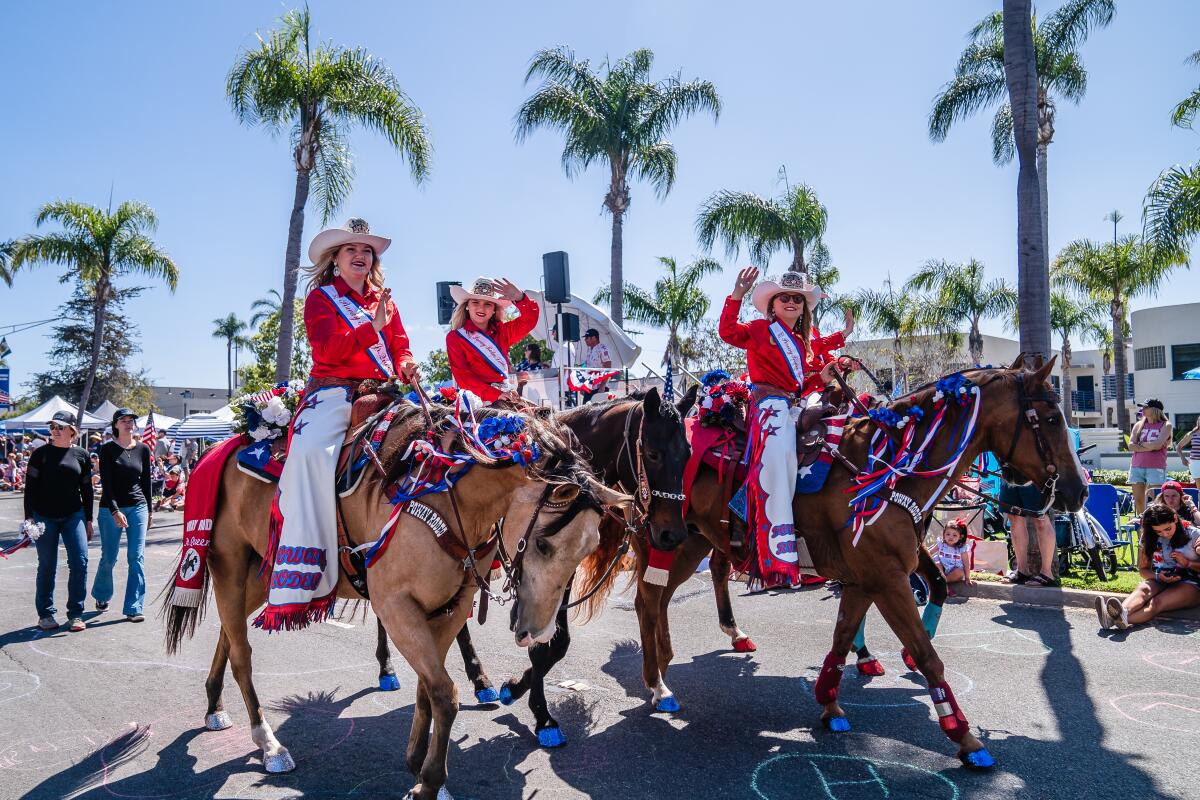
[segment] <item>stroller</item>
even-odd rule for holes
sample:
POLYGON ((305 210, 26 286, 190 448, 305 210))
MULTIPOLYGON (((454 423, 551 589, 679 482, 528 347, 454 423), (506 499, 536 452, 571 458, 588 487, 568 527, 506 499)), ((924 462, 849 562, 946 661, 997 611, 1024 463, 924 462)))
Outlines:
POLYGON ((1092 569, 1101 581, 1112 580, 1117 569, 1117 549, 1113 541, 1098 520, 1082 508, 1079 512, 1055 515, 1055 526, 1060 574, 1067 574, 1077 567, 1084 570, 1092 569))

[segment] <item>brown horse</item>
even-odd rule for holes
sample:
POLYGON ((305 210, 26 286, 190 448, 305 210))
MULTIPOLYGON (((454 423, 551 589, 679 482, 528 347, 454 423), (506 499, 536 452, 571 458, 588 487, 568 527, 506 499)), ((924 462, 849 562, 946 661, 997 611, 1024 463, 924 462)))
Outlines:
MULTIPOLYGON (((504 519, 501 538, 509 553, 525 551, 511 616, 516 642, 523 647, 550 640, 555 631, 555 616, 566 586, 581 560, 596 547, 599 515, 605 505, 627 506, 631 498, 600 485, 577 455, 569 432, 551 421, 523 414, 525 424, 541 451, 541 458, 529 467, 491 460, 459 435, 449 409, 434 408, 433 431, 442 448, 471 452, 477 462, 456 484, 459 514, 452 511, 447 492, 425 495, 420 500, 452 525, 472 550, 484 543, 497 520, 504 519)), ((402 513, 387 549, 368 571, 371 605, 395 644, 419 677, 415 711, 406 754, 407 767, 418 778, 412 796, 432 800, 445 781, 449 733, 458 708, 457 691, 444 666, 447 649, 468 615, 476 589, 473 575, 441 548, 425 523, 402 513)), ((256 574, 268 544, 268 517, 274 487, 240 473, 231 459, 224 469, 209 556, 205 590, 212 581, 222 629, 206 685, 208 704, 205 725, 219 730, 232 724, 220 701, 226 663, 230 662, 250 717, 253 738, 270 773, 291 770, 295 764, 263 717, 252 679, 246 618, 266 600, 266 587, 256 574)), ((388 475, 373 474, 340 503, 346 530, 356 543, 375 539, 392 509, 383 491, 407 468, 400 456, 411 442, 426 436, 428 427, 417 408, 405 404, 391 425, 379 454, 388 475)), ((167 598, 167 649, 173 653, 182 639, 192 633, 203 609, 171 607, 167 598)), ((358 599, 344 572, 338 581, 338 597, 358 599)), ((486 410, 476 413, 480 419, 503 412, 486 410)), ((486 571, 491 555, 474 568, 486 571)))
MULTIPOLYGON (((994 763, 981 742, 973 735, 944 678, 943 665, 929 641, 907 579, 918 565, 922 525, 898 502, 888 503, 854 546, 847 524, 850 513, 847 498, 856 474, 835 459, 823 489, 815 495, 798 495, 794 500, 797 533, 804 537, 819 574, 839 580, 843 587, 833 645, 813 691, 823 708, 822 722, 832 730, 849 730, 844 710, 837 704, 837 680, 857 629, 871 603, 876 605, 929 684, 942 729, 959 747, 958 755, 969 768, 987 768, 994 763)), ((1086 497, 1086 485, 1057 400, 1046 381, 1054 360, 1035 371, 1019 369, 975 369, 962 374, 978 392, 979 413, 975 429, 949 476, 902 478, 894 488, 921 509, 929 509, 950 487, 943 478, 958 478, 981 451, 992 451, 1044 488, 1057 507, 1078 510, 1086 497)), ((659 711, 679 708, 664 679, 673 654, 667 610, 674 591, 693 574, 703 557, 712 550, 711 568, 722 628, 736 642, 744 639, 733 618, 727 587, 730 559, 744 554, 731 552, 729 531, 722 523, 724 498, 716 472, 703 466, 691 490, 688 523, 698 531, 678 548, 666 587, 646 583, 641 577, 646 567, 646 553, 638 547, 636 608, 642 632, 643 678, 659 711)), ((846 425, 839 450, 851 464, 866 468, 869 445, 876 428, 872 421, 862 417, 846 425)), ((926 469, 947 464, 951 457, 951 432, 969 410, 951 403, 944 426, 933 439, 925 458, 926 469)), ((930 430, 936 385, 928 385, 889 407, 900 415, 917 405, 927 412, 915 430, 918 441, 930 430)), ((602 535, 601 545, 589 559, 603 559, 612 542, 602 535)))

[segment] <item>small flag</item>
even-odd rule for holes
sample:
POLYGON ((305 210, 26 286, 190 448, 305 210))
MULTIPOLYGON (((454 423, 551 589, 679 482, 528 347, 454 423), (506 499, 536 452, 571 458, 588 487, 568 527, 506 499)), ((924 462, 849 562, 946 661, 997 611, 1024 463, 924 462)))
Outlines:
POLYGON ((152 457, 154 457, 157 440, 157 434, 154 423, 152 410, 148 416, 142 436, 142 441, 149 449, 152 457))
POLYGON ((0 338, 0 358, 3 358, 10 354, 12 351, 10 347, 7 343, 6 338, 0 338))
POLYGON ((674 402, 675 398, 675 393, 673 383, 673 362, 668 354, 667 363, 666 374, 662 396, 663 402, 674 402))
POLYGON ((11 406, 11 397, 7 391, 0 390, 0 406, 11 406))

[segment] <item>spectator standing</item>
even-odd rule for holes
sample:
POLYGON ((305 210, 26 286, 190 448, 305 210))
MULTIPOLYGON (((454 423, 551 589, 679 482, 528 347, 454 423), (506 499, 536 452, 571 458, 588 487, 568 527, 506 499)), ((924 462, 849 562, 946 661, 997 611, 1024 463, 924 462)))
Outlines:
MULTIPOLYGON (((584 332, 584 343, 587 348, 584 360, 584 365, 589 368, 596 369, 608 369, 612 367, 612 360, 610 351, 607 345, 600 342, 600 338, 598 330, 594 328, 590 328, 584 332)), ((589 402, 594 395, 607 393, 607 380, 596 386, 592 391, 583 393, 583 402, 589 402)))
POLYGON ((1177 449, 1185 468, 1190 468, 1192 482, 1200 485, 1200 417, 1192 430, 1184 434, 1176 445, 1177 449))
POLYGON ((41 630, 53 630, 59 627, 53 599, 58 561, 58 545, 61 538, 66 550, 69 571, 67 611, 70 631, 79 632, 85 629, 83 618, 87 573, 87 544, 93 537, 93 495, 89 453, 73 444, 77 432, 74 415, 65 410, 54 413, 49 425, 52 442, 33 451, 28 464, 24 500, 24 513, 27 523, 38 523, 44 528, 35 543, 38 555, 35 602, 41 630))
POLYGON ((120 408, 114 414, 112 424, 114 439, 102 446, 99 457, 102 488, 99 517, 102 551, 101 559, 93 584, 92 593, 98 611, 106 611, 114 592, 113 571, 119 553, 121 535, 125 532, 128 570, 123 606, 125 617, 132 622, 144 622, 143 608, 145 595, 144 550, 146 533, 151 523, 150 502, 152 497, 150 452, 146 446, 135 439, 133 432, 137 415, 129 408, 120 408))
POLYGON ((1146 495, 1148 486, 1159 486, 1167 480, 1166 467, 1168 449, 1172 441, 1172 426, 1166 417, 1163 403, 1157 399, 1149 399, 1142 405, 1142 415, 1131 431, 1129 449, 1132 455, 1129 479, 1132 489, 1136 514, 1140 516, 1146 508, 1146 495))
MULTIPOLYGON (((1053 568, 1056 549, 1056 539, 1052 521, 1043 513, 1032 517, 1006 513, 1010 528, 1010 535, 1016 567, 1006 575, 1005 582, 1033 587, 1044 587, 1054 585, 1053 568), (1031 526, 1036 537, 1041 563, 1037 571, 1030 565, 1028 550, 1031 526)), ((1006 468, 1002 480, 998 499, 1003 511, 1013 506, 1031 511, 1040 510, 1044 504, 1042 492, 1022 475, 1006 468)))

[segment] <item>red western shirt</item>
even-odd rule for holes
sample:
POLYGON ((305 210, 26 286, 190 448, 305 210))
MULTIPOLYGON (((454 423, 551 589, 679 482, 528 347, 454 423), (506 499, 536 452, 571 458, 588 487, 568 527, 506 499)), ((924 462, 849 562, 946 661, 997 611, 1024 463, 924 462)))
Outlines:
MULTIPOLYGON (((333 302, 320 287, 308 293, 304 308, 304 321, 312 352, 312 378, 336 377, 350 380, 381 379, 387 378, 368 354, 368 348, 378 340, 372 324, 364 323, 352 329, 349 324, 339 313, 333 302)), ((397 371, 402 363, 412 360, 409 340, 394 304, 389 300, 391 317, 380 333, 397 371)), ((348 296, 374 317, 378 309, 379 292, 367 283, 365 294, 358 294, 338 275, 331 284, 340 295, 348 296)))
MULTIPOLYGON (((471 391, 488 403, 495 401, 502 392, 491 384, 505 381, 507 375, 498 374, 491 363, 454 328, 447 333, 446 346, 449 363, 454 380, 459 388, 471 391)), ((539 317, 539 308, 537 303, 524 296, 514 303, 521 315, 510 321, 497 321, 495 314, 485 333, 496 343, 508 364, 507 355, 510 347, 534 329, 539 317)), ((473 332, 481 330, 468 319, 463 326, 466 331, 473 332)))
MULTIPOLYGON (((724 304, 720 318, 718 332, 723 341, 747 351, 747 363, 751 382, 758 384, 769 384, 791 392, 802 391, 792 376, 784 356, 774 342, 769 331, 769 322, 764 319, 756 319, 744 324, 738 321, 741 302, 730 295, 724 304)), ((841 331, 822 338, 814 327, 811 343, 813 358, 806 359, 802 395, 821 390, 820 369, 831 359, 831 352, 844 346, 844 338, 841 331)), ((789 331, 799 351, 804 354, 802 338, 796 333, 789 331)))

